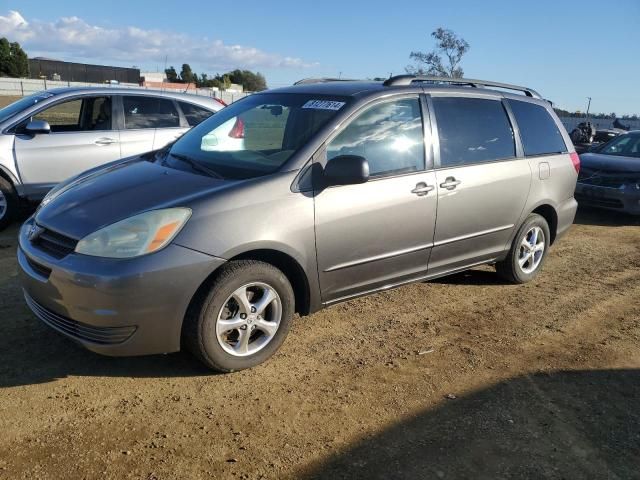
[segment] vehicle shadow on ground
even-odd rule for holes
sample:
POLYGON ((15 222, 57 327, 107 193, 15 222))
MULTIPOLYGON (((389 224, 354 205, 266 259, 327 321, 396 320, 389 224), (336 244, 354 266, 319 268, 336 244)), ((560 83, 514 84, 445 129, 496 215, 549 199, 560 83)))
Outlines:
POLYGON ((362 441, 325 462, 309 466, 301 473, 300 478, 355 479, 479 478, 640 478, 640 370, 606 370, 602 371, 565 371, 519 377, 462 398, 448 400, 439 408, 424 412, 362 441))
POLYGON ((581 206, 578 209, 574 223, 581 225, 604 226, 612 227, 625 226, 640 226, 640 216, 631 215, 620 212, 604 210, 581 206))
POLYGON ((481 267, 484 268, 491 268, 489 269, 474 269, 465 271, 428 281, 430 283, 435 283, 449 285, 480 285, 489 286, 514 285, 496 273, 496 271, 491 267, 481 267))
POLYGON ((0 341, 0 388, 45 383, 69 376, 162 378, 212 375, 211 371, 207 369, 192 356, 184 352, 170 354, 139 357, 106 357, 88 351, 42 324, 26 310, 20 317, 20 321, 14 322, 17 328, 10 328, 4 332, 0 341))

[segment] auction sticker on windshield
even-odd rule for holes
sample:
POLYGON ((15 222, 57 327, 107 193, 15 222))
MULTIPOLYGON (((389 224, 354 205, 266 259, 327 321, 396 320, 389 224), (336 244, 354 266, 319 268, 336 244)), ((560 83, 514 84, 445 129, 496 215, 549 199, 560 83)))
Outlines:
POLYGON ((309 100, 301 107, 304 109, 311 109, 334 110, 338 110, 345 105, 345 102, 334 101, 326 100, 309 100))

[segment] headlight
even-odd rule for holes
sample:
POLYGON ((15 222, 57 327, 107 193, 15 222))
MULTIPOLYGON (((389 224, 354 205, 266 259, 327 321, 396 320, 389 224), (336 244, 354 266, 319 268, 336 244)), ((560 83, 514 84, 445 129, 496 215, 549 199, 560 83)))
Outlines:
POLYGON ((79 241, 75 249, 76 253, 93 256, 113 258, 129 258, 139 256, 157 251, 166 246, 178 233, 190 217, 192 210, 185 208, 171 208, 146 212, 121 221, 101 229, 91 234, 79 241))

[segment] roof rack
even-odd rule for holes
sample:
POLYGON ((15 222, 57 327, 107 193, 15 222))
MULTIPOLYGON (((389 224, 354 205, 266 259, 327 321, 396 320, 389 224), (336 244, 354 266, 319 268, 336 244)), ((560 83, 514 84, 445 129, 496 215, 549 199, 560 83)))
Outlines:
POLYGON ((293 85, 299 85, 319 83, 337 82, 356 81, 358 80, 353 79, 331 78, 306 78, 295 82, 293 85))
POLYGON ((407 74, 392 77, 386 80, 383 84, 385 86, 408 86, 415 82, 450 83, 448 84, 465 85, 473 87, 495 87, 509 90, 513 90, 523 92, 526 96, 534 98, 544 99, 539 93, 532 89, 525 87, 515 85, 496 82, 472 79, 444 77, 415 75, 407 74))

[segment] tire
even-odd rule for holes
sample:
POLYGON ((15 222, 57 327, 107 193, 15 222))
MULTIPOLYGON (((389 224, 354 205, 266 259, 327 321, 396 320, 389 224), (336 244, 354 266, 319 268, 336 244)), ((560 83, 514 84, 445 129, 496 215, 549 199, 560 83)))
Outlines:
POLYGON ((550 232, 547 221, 541 216, 537 214, 530 214, 520 228, 515 236, 511 247, 507 256, 503 261, 496 263, 496 270, 499 275, 510 282, 518 284, 526 283, 534 279, 539 273, 542 268, 547 256, 549 250, 550 232), (532 232, 537 231, 537 237, 535 241, 537 248, 530 248, 533 241, 532 232), (544 237, 541 242, 539 237, 540 233, 544 237), (525 240, 530 245, 528 247, 524 245, 525 240), (539 249, 542 246, 541 254, 539 249))
POLYGON ((251 260, 231 261, 223 267, 206 288, 197 295, 187 313, 183 330, 183 344, 208 367, 217 371, 227 373, 253 367, 268 360, 283 343, 288 333, 295 306, 294 292, 286 276, 277 268, 267 263, 251 260))
POLYGON ((12 221, 16 218, 19 206, 19 201, 12 184, 2 177, 0 177, 0 231, 4 230, 12 221))

